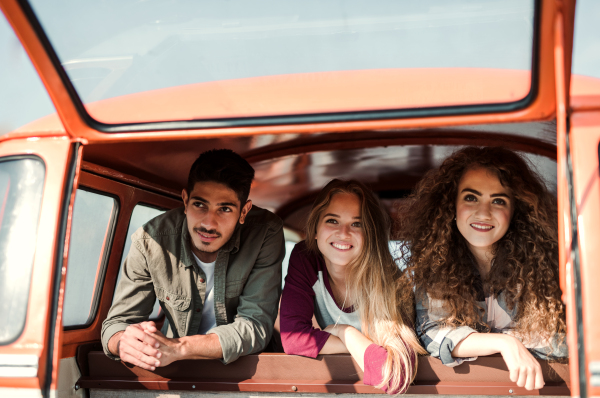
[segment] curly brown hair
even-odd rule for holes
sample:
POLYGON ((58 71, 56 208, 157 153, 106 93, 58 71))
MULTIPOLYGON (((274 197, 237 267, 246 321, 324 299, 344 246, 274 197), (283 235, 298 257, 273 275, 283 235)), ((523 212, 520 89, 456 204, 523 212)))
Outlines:
POLYGON ((511 191, 514 198, 514 212, 507 233, 493 246, 493 265, 483 284, 494 294, 504 293, 509 310, 517 307, 515 332, 525 340, 550 337, 556 333, 565 331, 564 309, 559 282, 556 201, 540 178, 522 157, 510 150, 500 147, 466 147, 456 152, 444 161, 440 167, 427 173, 407 199, 399 204, 396 229, 397 239, 401 241, 400 255, 407 266, 406 273, 412 279, 417 291, 443 301, 449 316, 441 321, 446 326, 469 326, 482 330, 488 329, 480 309, 476 304, 477 284, 481 287, 481 280, 474 266, 475 259, 454 221, 459 181, 467 170, 483 168, 496 175, 503 186, 511 191))

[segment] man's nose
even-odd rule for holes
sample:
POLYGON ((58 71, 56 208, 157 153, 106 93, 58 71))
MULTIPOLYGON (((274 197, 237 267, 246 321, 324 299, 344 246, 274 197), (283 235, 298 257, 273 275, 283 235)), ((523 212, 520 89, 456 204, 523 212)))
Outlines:
POLYGON ((216 215, 214 212, 208 211, 204 216, 201 221, 201 226, 208 230, 216 229, 217 225, 216 219, 216 215))

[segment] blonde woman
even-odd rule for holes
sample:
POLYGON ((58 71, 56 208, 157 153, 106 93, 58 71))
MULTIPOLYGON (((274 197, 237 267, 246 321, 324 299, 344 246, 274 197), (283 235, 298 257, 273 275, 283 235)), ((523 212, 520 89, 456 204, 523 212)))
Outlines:
POLYGON ((389 251, 389 218, 372 192, 360 182, 333 180, 325 186, 316 199, 307 222, 306 241, 297 244, 291 255, 280 307, 280 328, 283 347, 286 353, 315 358, 318 354, 350 353, 364 372, 363 384, 375 386, 391 394, 405 392, 416 374, 417 354, 425 352, 419 343, 411 326, 414 312, 413 301, 401 297, 410 297, 412 289, 402 275, 389 251))

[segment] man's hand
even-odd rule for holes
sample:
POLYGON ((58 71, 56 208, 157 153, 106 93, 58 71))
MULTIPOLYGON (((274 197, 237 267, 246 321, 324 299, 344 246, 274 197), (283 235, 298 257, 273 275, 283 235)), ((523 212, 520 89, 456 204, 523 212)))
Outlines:
POLYGON ((159 364, 155 366, 163 367, 168 365, 171 363, 184 358, 183 349, 183 341, 178 338, 167 338, 159 331, 154 327, 148 327, 143 330, 146 334, 158 342, 158 350, 160 357, 159 364))
POLYGON ((109 344, 109 349, 113 354, 118 356, 124 361, 147 370, 155 370, 155 367, 160 366, 159 359, 162 355, 158 349, 160 344, 155 338, 144 331, 148 329, 157 331, 155 323, 150 321, 128 326, 125 331, 117 333, 110 338, 109 344))

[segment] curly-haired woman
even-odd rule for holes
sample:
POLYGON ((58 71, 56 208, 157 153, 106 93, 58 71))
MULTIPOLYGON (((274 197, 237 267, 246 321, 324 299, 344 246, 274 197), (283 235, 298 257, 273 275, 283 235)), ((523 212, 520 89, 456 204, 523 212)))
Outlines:
POLYGON ((414 313, 412 288, 400 271, 389 251, 389 217, 372 192, 358 181, 332 180, 317 196, 307 222, 306 240, 296 245, 291 255, 280 307, 280 328, 282 343, 286 353, 316 358, 317 354, 350 353, 364 372, 363 383, 385 389, 389 394, 405 392, 415 375, 417 364, 417 353, 425 353, 414 333, 411 320, 414 313))
POLYGON ((449 366, 455 366, 480 356, 500 353, 507 364, 511 380, 530 390, 542 388, 544 383, 540 365, 534 357, 549 359, 566 357, 564 309, 559 284, 557 230, 557 214, 555 200, 541 180, 522 157, 507 149, 496 147, 466 147, 447 158, 440 167, 427 173, 409 197, 399 207, 397 238, 402 241, 401 254, 416 288, 417 312, 417 333, 430 354, 449 366))

